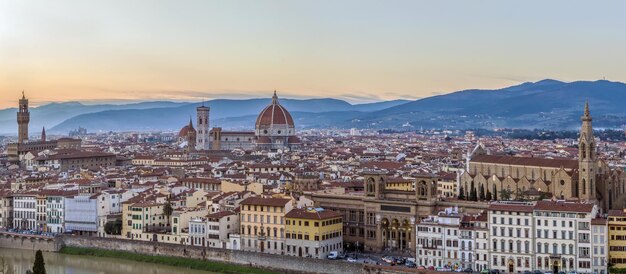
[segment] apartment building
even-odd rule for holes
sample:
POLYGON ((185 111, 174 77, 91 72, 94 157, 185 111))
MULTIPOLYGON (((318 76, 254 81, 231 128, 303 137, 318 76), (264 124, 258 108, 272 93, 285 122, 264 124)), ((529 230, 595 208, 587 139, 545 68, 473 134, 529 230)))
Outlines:
POLYGON ((292 200, 285 198, 263 197, 256 196, 247 198, 240 203, 240 224, 241 249, 247 251, 252 251, 276 254, 284 254, 285 248, 285 216, 293 207, 292 200))

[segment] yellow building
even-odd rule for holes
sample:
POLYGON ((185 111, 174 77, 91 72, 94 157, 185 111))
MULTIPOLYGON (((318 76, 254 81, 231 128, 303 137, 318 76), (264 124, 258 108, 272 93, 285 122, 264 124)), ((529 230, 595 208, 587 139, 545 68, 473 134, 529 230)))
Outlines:
POLYGON ((343 252, 343 222, 341 213, 328 210, 324 210, 319 208, 310 208, 308 209, 294 209, 286 214, 286 230, 285 234, 286 242, 286 254, 289 255, 302 257, 325 258, 332 251, 343 252))
POLYGON ((395 177, 390 177, 386 183, 386 189, 391 190, 410 191, 414 191, 415 189, 414 180, 395 177))
POLYGON ((284 254, 284 248, 285 214, 293 209, 293 204, 291 199, 281 198, 268 198, 256 196, 247 198, 240 203, 240 221, 241 243, 241 249, 247 251, 252 251, 276 254, 284 254))
POLYGON ((626 268, 626 209, 621 210, 610 210, 608 215, 609 239, 609 260, 613 267, 618 268, 626 268))
POLYGON ((154 240, 148 234, 142 235, 143 232, 165 232, 167 229, 167 218, 164 214, 163 211, 165 204, 153 202, 141 202, 130 205, 130 208, 132 217, 131 230, 131 238, 141 240, 154 240))

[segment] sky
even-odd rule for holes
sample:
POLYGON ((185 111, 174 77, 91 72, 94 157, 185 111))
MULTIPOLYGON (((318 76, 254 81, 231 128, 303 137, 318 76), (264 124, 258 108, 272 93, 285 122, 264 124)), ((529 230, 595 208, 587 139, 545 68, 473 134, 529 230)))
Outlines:
POLYGON ((204 99, 268 97, 277 89, 280 97, 299 98, 333 97, 356 103, 396 99, 416 99, 471 88, 497 88, 549 78, 567 81, 603 79, 626 82, 626 1, 410 1, 329 1, 249 1, 221 0, 182 1, 136 0, 132 1, 2 0, 0 4, 0 108, 14 107, 23 89, 33 105, 59 101, 114 102, 153 100, 199 101, 204 99))

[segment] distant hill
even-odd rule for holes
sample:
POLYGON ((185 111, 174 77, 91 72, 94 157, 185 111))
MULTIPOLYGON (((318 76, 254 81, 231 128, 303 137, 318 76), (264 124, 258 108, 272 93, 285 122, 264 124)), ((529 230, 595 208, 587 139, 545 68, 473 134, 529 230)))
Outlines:
MULTIPOLYGON (((187 104, 185 103, 158 101, 153 102, 147 102, 118 105, 109 104, 87 105, 77 102, 52 103, 37 107, 31 107, 29 110, 31 114, 30 127, 30 134, 41 131, 44 126, 48 129, 66 120, 81 114, 98 112, 108 110, 141 109, 148 109, 164 107, 174 107, 187 104)), ((17 108, 10 108, 8 109, 0 110, 0 133, 14 133, 17 131, 16 116, 17 108)))
POLYGON ((409 123, 414 128, 500 128, 504 127, 527 128, 571 129, 580 127, 579 118, 582 114, 585 100, 589 100, 595 128, 605 127, 616 128, 626 124, 626 84, 619 82, 601 81, 582 81, 567 83, 549 79, 496 90, 466 90, 422 99, 363 115, 358 122, 351 122, 352 127, 396 127, 409 123))
MULTIPOLYGON (((180 106, 164 108, 136 109, 110 110, 78 115, 64 121, 51 129, 51 132, 63 133, 82 125, 90 131, 106 131, 151 130, 177 130, 187 123, 189 116, 193 117, 195 123, 196 108, 200 103, 188 103, 180 106)), ((204 103, 211 108, 210 120, 213 125, 221 126, 226 129, 241 128, 253 129, 257 114, 270 103, 271 99, 267 99, 256 99, 238 100, 220 99, 208 101, 204 103)), ((363 104, 351 104, 342 100, 332 99, 309 99, 305 100, 285 99, 280 99, 281 104, 293 113, 303 112, 305 117, 303 123, 298 122, 298 126, 309 124, 308 120, 317 115, 313 113, 367 112, 378 111, 390 107, 400 105, 410 101, 400 100, 363 104)), ((331 124, 331 117, 324 120, 331 124)), ((314 121, 315 125, 323 125, 318 121, 314 121)), ((296 121, 298 116, 294 114, 296 121)))
MULTIPOLYGON (((471 89, 410 101, 401 100, 354 105, 338 99, 312 99, 306 100, 280 99, 281 103, 291 112, 298 128, 346 128, 399 129, 440 128, 455 129, 484 128, 571 129, 578 129, 585 100, 589 100, 594 128, 622 128, 626 123, 626 84, 602 80, 594 81, 561 82, 556 80, 547 79, 494 90, 471 89)), ((104 105, 88 106, 73 102, 47 105, 32 109, 31 130, 37 132, 44 123, 52 133, 65 133, 81 125, 91 131, 176 130, 185 125, 191 115, 195 119, 195 108, 200 104, 194 103, 150 102, 125 105, 104 105)), ((225 129, 253 129, 257 114, 270 103, 270 98, 260 99, 234 100, 220 99, 206 102, 211 109, 210 119, 212 126, 219 126, 225 129)), ((16 132, 15 109, 0 110, 0 132, 16 132)))

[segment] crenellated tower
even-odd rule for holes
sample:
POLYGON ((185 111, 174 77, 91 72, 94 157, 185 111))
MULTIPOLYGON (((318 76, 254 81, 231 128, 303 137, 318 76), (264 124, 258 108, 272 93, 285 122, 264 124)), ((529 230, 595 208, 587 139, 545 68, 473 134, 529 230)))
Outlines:
POLYGON ((23 96, 19 101, 19 109, 17 113, 18 133, 18 143, 25 143, 28 139, 29 134, 28 133, 28 129, 30 118, 30 114, 28 108, 28 99, 26 99, 23 90, 22 94, 23 96))
POLYGON ((578 198, 584 200, 595 202, 597 198, 596 183, 596 176, 597 172, 596 163, 596 146, 592 126, 592 118, 590 115, 588 102, 586 101, 583 116, 581 117, 582 125, 579 140, 579 170, 578 193, 578 198))

